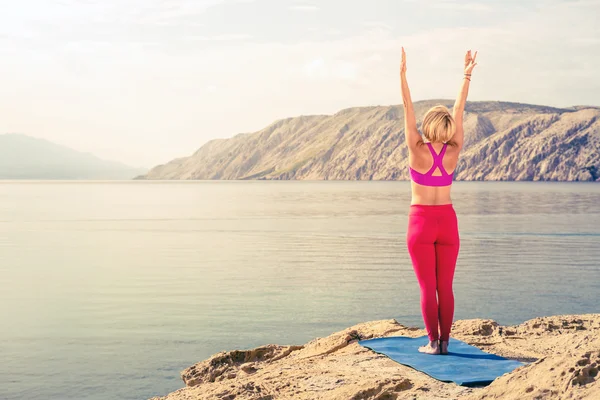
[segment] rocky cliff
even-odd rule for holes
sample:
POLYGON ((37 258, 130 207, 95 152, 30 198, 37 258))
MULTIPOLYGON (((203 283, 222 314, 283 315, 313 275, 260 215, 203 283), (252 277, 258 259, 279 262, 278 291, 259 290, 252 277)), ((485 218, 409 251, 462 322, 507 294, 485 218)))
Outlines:
POLYGON ((186 386, 164 397, 156 397, 150 400, 200 400, 204 399, 267 400, 290 399, 313 400, 328 400, 351 399, 355 400, 450 399, 473 400, 491 399, 516 400, 600 399, 600 314, 580 315, 565 315, 536 318, 514 326, 502 326, 493 320, 483 319, 459 320, 453 323, 449 351, 452 351, 452 338, 459 339, 490 353, 521 361, 527 364, 495 379, 489 386, 472 388, 442 382, 363 347, 356 342, 361 339, 390 336, 403 336, 418 337, 426 334, 425 330, 402 325, 393 319, 361 323, 325 337, 315 339, 303 345, 280 345, 270 344, 253 349, 221 352, 182 371, 181 376, 186 386))
MULTIPOLYGON (((404 142, 404 119, 402 106, 378 106, 345 109, 333 115, 302 116, 280 120, 255 133, 240 134, 229 139, 219 139, 208 142, 189 157, 180 158, 154 168, 138 179, 285 179, 308 180, 405 180, 409 178, 407 168, 408 152, 404 142)), ((455 174, 456 180, 600 181, 600 107, 577 106, 565 109, 517 103, 484 101, 467 103, 465 114, 465 146, 455 174)), ((452 100, 429 100, 414 103, 419 126, 426 111, 435 104, 443 104, 450 108, 454 105, 452 100)))

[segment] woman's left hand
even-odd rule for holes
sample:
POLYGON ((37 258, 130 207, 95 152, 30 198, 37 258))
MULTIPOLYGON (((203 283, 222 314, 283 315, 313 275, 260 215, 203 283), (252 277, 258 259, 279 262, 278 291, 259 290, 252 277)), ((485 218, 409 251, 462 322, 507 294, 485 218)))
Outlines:
POLYGON ((477 56, 477 52, 476 50, 473 56, 471 56, 471 50, 468 50, 465 56, 465 66, 464 73, 467 74, 471 74, 473 69, 477 64, 475 61, 477 56))

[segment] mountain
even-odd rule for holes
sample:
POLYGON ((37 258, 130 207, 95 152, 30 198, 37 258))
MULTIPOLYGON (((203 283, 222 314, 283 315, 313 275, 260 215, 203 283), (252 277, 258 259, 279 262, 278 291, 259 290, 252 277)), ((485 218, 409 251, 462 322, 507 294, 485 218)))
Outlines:
MULTIPOLYGON (((333 115, 302 116, 280 120, 255 133, 239 134, 229 139, 217 139, 208 142, 190 156, 176 159, 166 164, 157 166, 139 179, 254 179, 341 180, 408 180, 408 150, 404 143, 404 119, 402 106, 374 106, 345 109, 333 115)), ((564 108, 496 101, 467 102, 465 113, 465 145, 455 174, 456 180, 600 181, 600 107, 582 106, 564 108)), ((438 103, 452 108, 454 100, 427 100, 414 103, 419 128, 426 110, 438 103)))
POLYGON ((102 160, 93 155, 76 151, 53 143, 46 140, 19 134, 5 134, 0 136, 0 179, 105 179, 109 180, 116 179, 130 179, 147 171, 143 169, 130 167, 120 163, 102 160))

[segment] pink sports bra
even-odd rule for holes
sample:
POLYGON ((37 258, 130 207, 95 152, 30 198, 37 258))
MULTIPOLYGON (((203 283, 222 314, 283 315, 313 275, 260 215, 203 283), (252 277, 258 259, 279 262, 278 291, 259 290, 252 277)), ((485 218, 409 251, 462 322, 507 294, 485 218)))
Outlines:
POLYGON ((411 179, 418 184, 426 186, 448 186, 452 184, 454 172, 450 174, 444 169, 442 161, 447 148, 447 144, 444 145, 438 156, 435 151, 435 150, 429 141, 427 144, 433 157, 433 165, 427 173, 423 174, 409 167, 411 179), (442 175, 434 176, 433 173, 438 167, 442 175))

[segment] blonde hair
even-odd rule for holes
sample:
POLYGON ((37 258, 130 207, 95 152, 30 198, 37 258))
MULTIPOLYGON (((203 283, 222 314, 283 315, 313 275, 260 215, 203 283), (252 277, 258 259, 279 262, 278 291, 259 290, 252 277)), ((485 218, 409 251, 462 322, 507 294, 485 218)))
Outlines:
POLYGON ((456 128, 455 122, 448 108, 442 105, 437 105, 428 110, 424 117, 422 125, 422 131, 424 136, 428 141, 433 143, 437 142, 450 143, 456 128))

